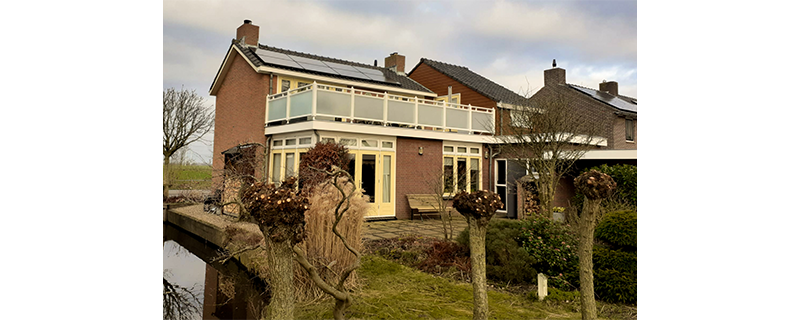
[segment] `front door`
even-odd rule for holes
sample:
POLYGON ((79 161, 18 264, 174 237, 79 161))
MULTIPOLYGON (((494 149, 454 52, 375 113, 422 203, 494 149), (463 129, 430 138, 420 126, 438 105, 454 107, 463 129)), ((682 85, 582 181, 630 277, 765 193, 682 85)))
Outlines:
POLYGON ((365 196, 370 204, 370 209, 365 217, 394 216, 394 179, 393 152, 362 150, 350 150, 352 157, 350 170, 354 175, 356 181, 363 191, 365 196))

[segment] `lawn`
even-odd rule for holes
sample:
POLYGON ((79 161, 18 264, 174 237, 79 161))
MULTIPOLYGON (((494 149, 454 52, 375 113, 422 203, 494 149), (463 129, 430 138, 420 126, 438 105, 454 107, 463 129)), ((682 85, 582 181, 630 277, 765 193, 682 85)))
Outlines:
MULTIPOLYGON (((348 319, 472 319, 472 288, 470 284, 431 275, 376 256, 369 255, 362 258, 363 265, 359 272, 360 279, 364 285, 354 294, 355 300, 347 315, 348 319)), ((580 313, 566 310, 561 306, 555 304, 528 300, 520 295, 490 290, 488 295, 490 308, 490 319, 581 319, 580 313)), ((300 304, 296 310, 296 319, 331 319, 334 301, 330 298, 317 303, 300 304)))
POLYGON ((202 165, 171 165, 173 180, 173 187, 170 189, 211 189, 212 170, 212 166, 202 165))

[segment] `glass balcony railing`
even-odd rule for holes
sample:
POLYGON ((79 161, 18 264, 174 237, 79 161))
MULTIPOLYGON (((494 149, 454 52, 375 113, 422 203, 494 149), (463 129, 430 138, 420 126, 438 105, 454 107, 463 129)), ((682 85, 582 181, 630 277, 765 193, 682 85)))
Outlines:
POLYGON ((357 89, 312 83, 306 86, 273 95, 267 96, 267 116, 266 123, 268 127, 304 121, 323 120, 372 124, 387 126, 434 130, 474 134, 492 134, 494 127, 494 109, 490 108, 457 104, 357 89))

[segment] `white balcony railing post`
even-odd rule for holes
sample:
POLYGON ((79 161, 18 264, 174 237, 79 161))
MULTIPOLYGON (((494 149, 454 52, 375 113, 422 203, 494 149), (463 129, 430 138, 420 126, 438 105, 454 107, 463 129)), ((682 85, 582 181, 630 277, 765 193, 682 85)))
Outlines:
POLYGON ((383 107, 383 115, 382 120, 383 118, 383 126, 387 126, 388 116, 388 106, 389 96, 388 92, 384 92, 383 107))
POLYGON ((468 122, 469 134, 472 134, 473 132, 473 116, 472 118, 473 109, 471 105, 471 104, 468 105, 469 109, 468 118, 468 122))
POLYGON ((288 123, 288 121, 290 116, 290 112, 291 104, 290 106, 291 100, 291 94, 290 96, 291 91, 287 91, 286 96, 287 101, 286 106, 286 119, 288 123))
POLYGON ((312 120, 316 120, 317 106, 317 84, 315 80, 312 84, 312 107, 311 116, 312 120))
POLYGON ((415 96, 414 99, 414 128, 416 129, 419 125, 418 113, 419 107, 419 102, 418 97, 415 96))
POLYGON ((350 109, 350 121, 352 121, 354 117, 354 113, 355 97, 355 88, 351 86, 350 89, 351 96, 350 109))
POLYGON ((447 124, 446 113, 448 105, 448 102, 443 102, 442 105, 442 126, 443 132, 447 132, 447 124))

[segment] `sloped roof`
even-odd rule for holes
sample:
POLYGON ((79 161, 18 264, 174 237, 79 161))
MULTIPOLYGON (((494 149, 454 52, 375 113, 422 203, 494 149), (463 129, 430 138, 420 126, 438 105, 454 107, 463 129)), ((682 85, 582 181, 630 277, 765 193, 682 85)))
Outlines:
POLYGON ((263 66, 325 76, 327 77, 367 83, 378 84, 386 86, 392 86, 404 89, 433 93, 432 91, 404 75, 399 75, 390 69, 371 65, 333 58, 268 46, 259 44, 258 49, 297 56, 305 58, 354 66, 376 70, 382 72, 386 80, 395 83, 368 80, 361 78, 351 77, 320 72, 304 69, 300 69, 274 64, 266 63, 254 52, 253 48, 245 46, 235 43, 239 50, 244 53, 245 57, 251 61, 256 67, 263 66))
POLYGON ((413 72, 420 64, 424 63, 432 68, 469 88, 490 99, 499 102, 522 106, 532 104, 529 100, 514 92, 470 70, 466 67, 441 62, 421 57, 420 61, 409 74, 413 72))
POLYGON ((615 96, 606 92, 593 89, 572 84, 566 84, 571 88, 581 93, 589 96, 596 100, 606 104, 618 110, 636 113, 637 111, 637 106, 636 99, 634 98, 619 95, 615 96))

